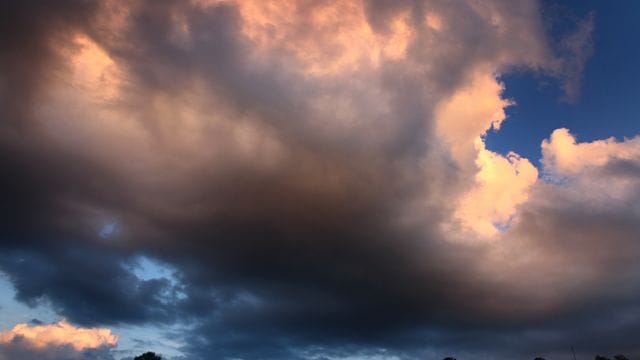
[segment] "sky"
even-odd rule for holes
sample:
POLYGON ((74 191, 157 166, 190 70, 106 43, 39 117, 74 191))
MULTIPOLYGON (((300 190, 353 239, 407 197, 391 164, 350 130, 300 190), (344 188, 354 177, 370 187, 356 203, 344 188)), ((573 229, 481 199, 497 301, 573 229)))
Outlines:
POLYGON ((0 359, 127 360, 151 350, 167 359, 404 360, 455 358, 489 360, 570 358, 572 346, 580 359, 621 354, 640 360, 640 266, 640 102, 639 2, 632 1, 389 0, 285 1, 245 0, 40 1, 1 1, 0 7, 0 359))

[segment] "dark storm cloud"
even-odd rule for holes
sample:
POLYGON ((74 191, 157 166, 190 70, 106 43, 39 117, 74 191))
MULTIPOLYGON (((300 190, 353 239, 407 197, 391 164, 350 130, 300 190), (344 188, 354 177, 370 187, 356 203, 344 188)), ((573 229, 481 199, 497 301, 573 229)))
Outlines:
POLYGON ((71 249, 66 250, 54 249, 47 249, 46 253, 38 252, 9 252, 3 255, 0 267, 9 277, 16 289, 16 299, 34 307, 40 301, 47 302, 62 315, 82 325, 91 325, 114 322, 171 322, 185 314, 180 311, 181 302, 178 298, 179 287, 165 278, 142 280, 135 276, 123 261, 122 256, 100 249, 90 249, 77 244, 71 249))
MULTIPOLYGON (((392 20, 405 12, 417 35, 407 44, 406 59, 360 60, 351 68, 349 50, 331 42, 338 34, 334 27, 312 27, 304 20, 283 22, 291 31, 264 30, 267 40, 252 40, 241 9, 228 1, 208 6, 172 1, 143 1, 135 3, 66 1, 62 3, 28 2, 3 5, 2 60, 2 118, 0 143, 1 247, 0 266, 17 289, 17 299, 26 303, 50 302, 59 313, 80 324, 141 324, 186 321, 193 325, 184 351, 197 358, 303 358, 317 354, 375 353, 379 347, 408 358, 457 350, 485 352, 488 357, 520 351, 528 345, 507 334, 524 333, 527 324, 553 317, 528 290, 512 286, 513 276, 489 278, 483 261, 493 252, 489 245, 450 242, 441 224, 451 215, 453 199, 471 183, 434 133, 434 106, 457 90, 477 69, 490 63, 492 72, 515 66, 530 66, 554 73, 559 62, 540 39, 544 37, 535 2, 446 3, 367 2, 365 19, 380 36, 393 33, 392 20), (97 92, 86 77, 74 83, 73 61, 81 62, 76 35, 82 33, 109 55, 122 75, 115 99, 84 98, 85 93, 97 92), (160 259, 176 267, 176 283, 166 278, 142 280, 128 266, 140 253, 160 259), (424 26, 427 11, 437 13, 448 28, 439 33, 424 26), (119 231, 103 240, 99 235, 102 224, 116 220, 119 231), (493 349, 495 338, 482 332, 502 338, 502 350, 493 349)), ((613 214, 607 224, 589 221, 575 225, 575 239, 583 235, 581 226, 589 223, 595 249, 598 230, 625 223, 616 236, 622 247, 637 228, 613 214)), ((562 232, 568 228, 531 228, 554 220, 553 211, 529 209, 533 223, 522 222, 514 233, 562 232)), ((324 5, 309 3, 295 11, 298 19, 308 19, 324 5)), ((542 244, 538 238, 529 241, 569 254, 575 245, 542 244)), ((564 223, 584 214, 568 211, 564 223)), ((614 259, 610 252, 602 255, 604 263, 614 259)), ((532 343, 553 346, 555 339, 532 343)), ((549 285, 552 299, 559 284, 549 285)), ((585 245, 585 265, 592 259, 585 245)), ((564 306, 551 308, 563 314, 564 306)))
POLYGON ((0 77, 0 104, 2 108, 2 126, 25 127, 27 123, 25 118, 28 114, 29 104, 37 97, 38 91, 42 84, 48 82, 48 69, 53 66, 60 65, 53 47, 57 37, 65 37, 68 33, 87 26, 91 22, 97 3, 84 1, 64 0, 55 4, 47 2, 35 1, 3 1, 0 5, 0 42, 2 49, 0 53, 0 66, 2 70, 0 77))

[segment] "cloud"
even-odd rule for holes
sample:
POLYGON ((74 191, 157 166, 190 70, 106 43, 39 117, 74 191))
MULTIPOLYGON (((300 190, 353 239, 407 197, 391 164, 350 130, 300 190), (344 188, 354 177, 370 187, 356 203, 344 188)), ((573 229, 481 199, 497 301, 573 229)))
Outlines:
MULTIPOLYGON (((547 146, 543 160, 546 181, 539 181, 531 190, 528 200, 520 206, 512 222, 512 228, 503 235, 501 245, 495 249, 494 271, 506 268, 527 276, 503 275, 502 281, 527 283, 520 291, 530 294, 527 298, 536 301, 542 312, 557 318, 541 328, 553 337, 562 338, 562 333, 573 333, 563 341, 578 344, 587 353, 603 352, 637 351, 637 346, 632 338, 625 335, 637 325, 637 311, 634 304, 640 282, 634 260, 638 253, 637 238, 639 214, 637 205, 639 186, 637 174, 634 170, 640 158, 627 151, 626 160, 618 160, 615 155, 607 158, 605 148, 624 147, 620 154, 633 148, 633 139, 622 142, 599 140, 588 143, 577 143, 565 130, 556 130, 549 141, 542 144, 547 146)), ((547 348, 554 346, 543 342, 547 348)))
POLYGON ((476 162, 480 169, 476 175, 476 186, 462 197, 456 211, 455 218, 482 236, 488 238, 495 236, 501 227, 508 227, 511 217, 517 212, 517 206, 527 201, 531 187, 535 184, 538 178, 538 171, 528 160, 512 152, 505 157, 484 148, 484 143, 478 141, 476 145, 480 148, 476 162))
MULTIPOLYGON (((538 324, 565 318, 568 326, 579 293, 595 305, 625 299, 626 291, 609 298, 595 291, 602 280, 625 278, 608 266, 618 260, 618 250, 603 251, 602 238, 610 238, 629 255, 637 253, 630 240, 636 224, 621 196, 602 201, 600 207, 588 208, 571 188, 539 180, 536 167, 513 152, 504 157, 487 149, 482 136, 505 121, 505 108, 514 104, 503 96, 498 76, 517 67, 549 72, 564 80, 559 64, 571 61, 548 45, 537 1, 440 2, 378 1, 311 2, 217 1, 107 1, 91 3, 70 0, 55 6, 45 3, 3 5, 2 18, 15 38, 2 34, 1 70, 2 117, 11 120, 0 125, 1 208, 4 218, 0 226, 0 268, 15 285, 17 299, 28 304, 45 302, 72 321, 85 326, 171 324, 187 324, 185 354, 194 358, 304 358, 349 352, 410 358, 459 350, 494 358, 529 349, 516 339, 538 324), (141 279, 132 268, 141 254, 167 263, 173 276, 141 279), (507 346, 496 352, 483 332, 501 338, 507 346), (567 271, 566 256, 577 254, 576 263, 567 271), (118 229, 103 236, 108 224, 118 229)), ((592 161, 588 154, 620 150, 592 150, 559 131, 543 144, 545 173, 592 161)), ((596 162, 602 178, 634 173, 635 152, 617 162, 596 162)), ((565 339, 527 336, 531 344, 557 345, 565 339)), ((631 182, 625 193, 637 195, 631 182)))
POLYGON ((563 86, 565 94, 565 100, 571 102, 576 101, 580 94, 582 76, 587 62, 593 53, 593 45, 592 34, 594 30, 595 18, 594 14, 590 13, 585 19, 576 20, 576 25, 574 31, 565 35, 560 42, 559 46, 561 53, 567 54, 559 64, 558 72, 563 80, 563 86))
POLYGON ((479 138, 492 129, 498 130, 506 117, 505 110, 513 102, 502 98, 503 85, 496 80, 493 69, 478 69, 466 85, 465 84, 448 98, 444 99, 437 107, 435 111, 435 118, 438 134, 445 139, 454 159, 463 166, 468 166, 474 161, 478 152, 477 145, 479 138))
POLYGON ((69 345, 77 351, 81 351, 87 349, 98 348, 102 346, 116 346, 117 342, 117 336, 113 335, 109 329, 92 328, 88 329, 76 328, 64 320, 54 324, 30 326, 27 324, 18 324, 11 330, 0 333, 0 342, 7 344, 13 342, 16 338, 20 338, 30 343, 36 348, 40 348, 52 345, 58 346, 63 345, 69 345))
POLYGON ((54 310, 80 324, 88 326, 104 323, 136 322, 172 323, 179 319, 186 320, 191 317, 199 315, 198 308, 204 307, 210 309, 215 305, 214 299, 191 292, 168 276, 156 276, 145 280, 138 276, 135 269, 140 260, 134 256, 125 257, 105 249, 88 247, 76 244, 76 249, 50 249, 45 253, 41 251, 12 251, 0 256, 1 262, 0 269, 8 275, 16 290, 16 299, 33 306, 43 303, 51 306, 54 310))
POLYGON ((479 69, 468 83, 436 106, 435 117, 438 135, 444 139, 452 156, 466 178, 474 178, 474 183, 471 188, 452 201, 456 203, 451 226, 458 222, 465 228, 470 229, 483 238, 493 238, 498 232, 498 227, 508 225, 511 217, 516 211, 516 206, 527 200, 529 189, 537 180, 538 171, 531 163, 514 152, 510 152, 506 157, 486 149, 483 136, 492 129, 497 130, 506 117, 505 108, 514 104, 502 97, 503 85, 498 82, 490 69, 479 69))
POLYGON ((108 328, 78 328, 63 320, 55 324, 30 326, 26 324, 17 324, 12 329, 0 333, 0 359, 106 359, 113 359, 108 350, 116 346, 118 339, 108 328))
POLYGON ((593 168, 602 167, 608 164, 622 161, 635 162, 640 158, 640 141, 637 137, 620 142, 613 138, 582 143, 577 142, 575 136, 570 133, 568 129, 562 128, 554 130, 549 139, 545 139, 542 143, 542 148, 543 156, 542 161, 546 170, 555 174, 561 175, 565 174, 569 175, 578 173, 588 168, 593 168))

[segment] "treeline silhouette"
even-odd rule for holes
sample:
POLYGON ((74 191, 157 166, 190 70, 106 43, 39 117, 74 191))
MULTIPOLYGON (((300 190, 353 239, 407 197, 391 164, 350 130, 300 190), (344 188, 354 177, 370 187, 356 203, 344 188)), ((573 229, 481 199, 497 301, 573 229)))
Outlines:
MULTIPOLYGON (((624 355, 620 354, 616 355, 614 355, 613 358, 605 357, 607 356, 596 355, 594 359, 595 360, 629 360, 629 358, 624 355)), ((447 357, 442 360, 457 360, 456 358, 452 357, 447 357)), ((541 357, 537 357, 533 360, 546 360, 545 358, 541 357)))
MULTIPOLYGON (((136 357, 132 360, 162 360, 162 357, 153 352, 147 352, 136 357)), ((629 358, 621 354, 613 355, 613 359, 605 356, 597 355, 595 356, 594 360, 629 360, 629 358)), ((447 357, 442 360, 457 360, 456 358, 452 357, 447 357)), ((533 360, 546 360, 545 358, 541 357, 537 357, 533 360)))
POLYGON ((162 360, 162 357, 153 352, 147 352, 145 353, 135 357, 134 358, 133 360, 162 360))

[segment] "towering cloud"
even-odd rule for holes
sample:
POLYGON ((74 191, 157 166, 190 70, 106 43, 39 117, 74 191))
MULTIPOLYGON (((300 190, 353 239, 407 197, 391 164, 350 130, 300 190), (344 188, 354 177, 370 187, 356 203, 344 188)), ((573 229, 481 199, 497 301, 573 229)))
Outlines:
MULTIPOLYGON (((637 230, 638 166, 636 140, 577 143, 567 130, 557 130, 543 144, 542 170, 514 151, 505 156, 487 149, 483 136, 505 122, 505 109, 516 104, 502 96, 501 73, 527 68, 562 80, 568 97, 577 94, 578 70, 589 55, 592 18, 584 20, 564 41, 566 52, 550 46, 537 1, 114 1, 90 2, 69 0, 53 4, 45 1, 3 3, 0 13, 1 34, 0 75, 0 153, 1 179, 0 267, 16 286, 18 300, 32 305, 43 302, 81 326, 123 324, 186 324, 184 353, 191 358, 309 358, 385 354, 402 358, 437 356, 453 349, 489 358, 512 356, 540 345, 554 350, 568 339, 557 333, 582 321, 583 341, 600 337, 593 309, 602 304, 630 305, 638 281, 625 264, 640 252, 633 240, 637 230), (173 279, 141 279, 133 270, 140 255, 162 260, 175 270, 173 279), (598 284, 609 281, 631 283, 615 293, 600 294, 598 284), (585 187, 602 191, 583 197, 585 187)), ((110 333, 89 331, 101 339, 92 348, 116 343, 110 333)), ((619 337, 618 345, 632 349, 631 337, 619 337)), ((73 329, 66 322, 52 327, 73 329)))

